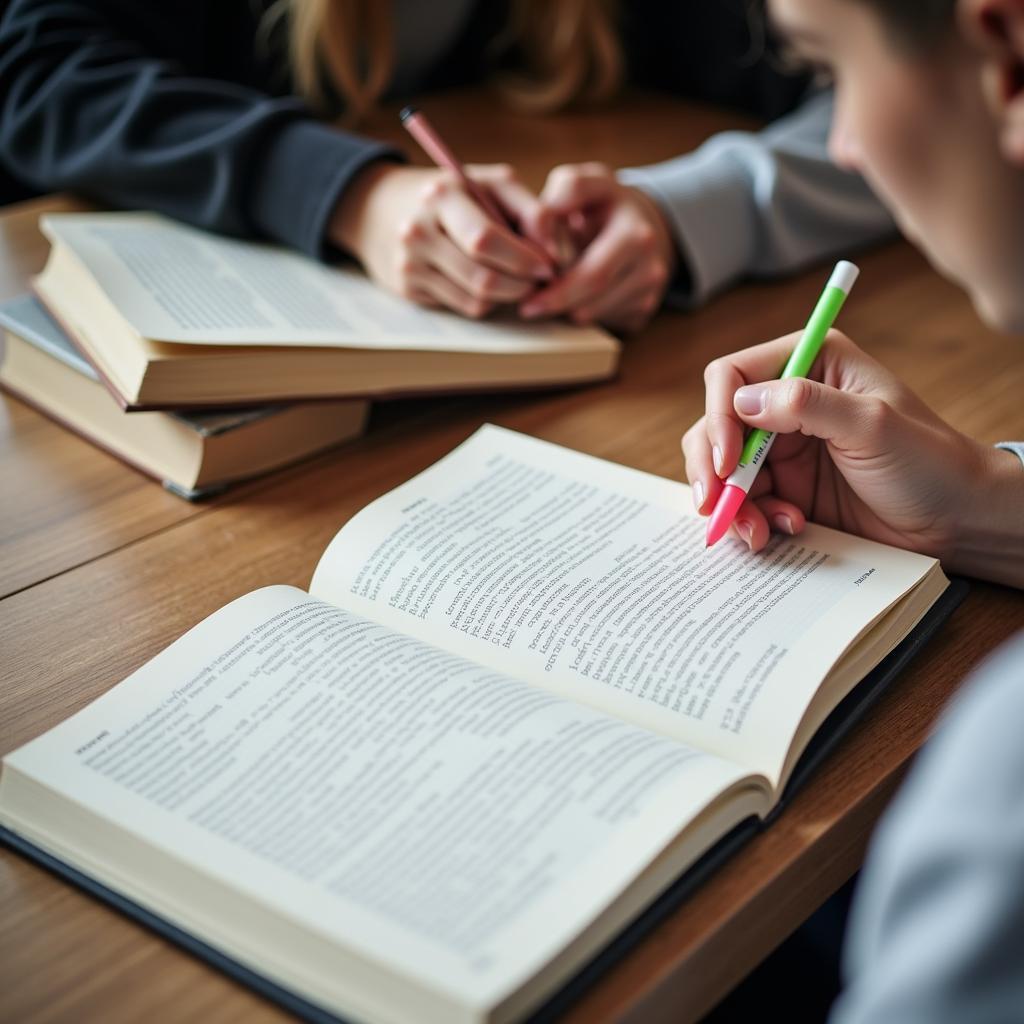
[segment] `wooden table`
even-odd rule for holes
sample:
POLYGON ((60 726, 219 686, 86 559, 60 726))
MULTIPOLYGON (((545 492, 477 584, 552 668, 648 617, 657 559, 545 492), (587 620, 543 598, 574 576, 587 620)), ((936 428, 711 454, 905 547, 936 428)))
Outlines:
MULTIPOLYGON (((627 345, 619 379, 596 388, 539 395, 416 402, 378 409, 368 437, 202 505, 189 505, 7 396, 0 405, 0 755, 42 733, 118 682, 205 615, 251 589, 271 583, 306 584, 331 535, 358 509, 438 459, 486 420, 668 477, 682 474, 678 437, 703 409, 702 367, 713 357, 799 327, 822 286, 821 269, 780 284, 745 286, 694 314, 665 313, 627 345)), ((702 1015, 857 869, 869 832, 943 705, 985 654, 1024 624, 1024 600, 1008 589, 978 583, 954 618, 773 827, 750 843, 572 1009, 570 1021, 687 1021, 702 1015)), ((4 850, 0 856, 0 1018, 21 1021, 269 1021, 286 1019, 280 1010, 20 858, 4 850)), ((902 242, 863 255, 856 299, 843 314, 843 328, 898 373, 955 426, 985 441, 1024 436, 1024 349, 981 328, 966 299, 902 242)), ((614 165, 651 162, 682 151, 738 119, 662 98, 633 95, 603 113, 536 119, 496 114, 480 95, 433 99, 430 113, 468 161, 512 160, 535 187, 554 163, 597 158, 614 165)), ((0 220, 0 301, 21 292, 46 255, 34 223, 39 210, 70 201, 53 199, 9 209, 0 220)), ((397 138, 393 111, 385 111, 369 130, 397 138)))

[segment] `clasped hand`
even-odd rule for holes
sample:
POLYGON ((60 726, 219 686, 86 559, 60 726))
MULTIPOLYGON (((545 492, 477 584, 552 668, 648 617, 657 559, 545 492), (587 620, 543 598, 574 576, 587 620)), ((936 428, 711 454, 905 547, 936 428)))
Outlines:
POLYGON ((360 260, 369 275, 385 288, 425 306, 447 308, 471 318, 484 317, 500 306, 512 307, 524 320, 564 316, 579 324, 600 323, 613 329, 631 331, 643 326, 660 304, 675 266, 675 249, 670 230, 655 202, 641 192, 620 184, 609 169, 598 164, 564 166, 553 169, 539 197, 533 194, 507 165, 471 165, 466 171, 488 192, 509 222, 501 225, 488 216, 470 196, 456 176, 445 170, 373 163, 355 179, 337 206, 329 230, 331 241, 360 260))

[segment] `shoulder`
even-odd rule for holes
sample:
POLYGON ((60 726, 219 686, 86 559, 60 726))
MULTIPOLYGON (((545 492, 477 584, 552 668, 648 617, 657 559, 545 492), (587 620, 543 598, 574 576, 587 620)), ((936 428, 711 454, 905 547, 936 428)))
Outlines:
POLYGON ((1024 1000, 1024 978, 1019 969, 1019 950, 1024 927, 1024 748, 1020 735, 1024 712, 1024 633, 1000 649, 977 672, 949 708, 873 838, 854 904, 844 957, 848 986, 830 1017, 831 1024, 862 1024, 869 1021, 893 1020, 953 1024, 960 1021, 991 1022, 1013 1019, 1024 1000))
POLYGON ((922 755, 912 778, 913 787, 928 792, 936 788, 970 797, 970 806, 965 812, 980 814, 1008 800, 1018 803, 1024 798, 1024 745, 1021 738, 1021 727, 1024 722, 1024 632, 997 650, 978 670, 946 711, 932 739, 922 755))
POLYGON ((1024 720, 1024 632, 996 651, 971 677, 943 715, 934 734, 919 755, 907 779, 880 824, 872 844, 873 859, 896 878, 920 869, 934 870, 939 862, 951 873, 961 868, 974 873, 984 864, 1002 860, 1009 850, 1024 859, 1024 747, 1021 737, 1021 724, 1024 720))
MULTIPOLYGON (((1021 739, 1021 724, 1024 720, 1024 637, 1023 633, 998 650, 972 676, 944 714, 934 734, 919 755, 906 780, 876 829, 865 868, 873 898, 879 903, 899 904, 902 898, 918 892, 916 880, 927 876, 933 896, 960 887, 967 877, 990 871, 1002 878, 1008 852, 1012 862, 1024 861, 1024 743, 1021 739)), ((1024 887, 1024 876, 1002 879, 1000 884, 1024 887)))

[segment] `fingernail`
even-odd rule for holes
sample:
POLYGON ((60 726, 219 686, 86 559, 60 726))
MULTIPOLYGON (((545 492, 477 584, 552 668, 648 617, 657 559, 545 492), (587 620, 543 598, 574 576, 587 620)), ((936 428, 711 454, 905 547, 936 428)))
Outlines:
POLYGON ((715 445, 712 452, 714 467, 720 477, 722 473, 722 461, 723 457, 722 452, 719 446, 715 445))
POLYGON ((793 523, 791 519, 788 515, 779 513, 772 517, 772 523, 778 531, 791 535, 795 533, 793 523))
POLYGON ((534 318, 543 314, 544 308, 542 304, 538 303, 526 303, 519 308, 520 315, 525 318, 534 318))
POLYGON ((705 494, 705 490, 702 482, 698 480, 693 485, 692 489, 694 504, 697 511, 700 510, 704 502, 705 494))
POLYGON ((543 265, 536 268, 533 273, 534 279, 545 282, 551 281, 554 275, 552 268, 546 265, 543 265))
POLYGON ((734 398, 734 404, 737 411, 746 415, 755 415, 765 411, 768 391, 765 387, 758 385, 742 387, 736 391, 734 398))
POLYGON ((736 527, 737 531, 748 547, 752 547, 752 525, 745 521, 736 521, 736 527))

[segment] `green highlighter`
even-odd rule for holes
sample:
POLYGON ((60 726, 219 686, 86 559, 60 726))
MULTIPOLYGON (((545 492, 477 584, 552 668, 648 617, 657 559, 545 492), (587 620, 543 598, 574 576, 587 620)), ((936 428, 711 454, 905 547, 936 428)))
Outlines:
MULTIPOLYGON (((807 376, 823 344, 859 273, 858 267, 847 261, 840 261, 835 267, 809 319, 798 343, 788 360, 779 379, 807 376)), ((746 439, 736 470, 725 481, 723 489, 709 518, 706 541, 708 547, 714 544, 727 532, 753 483, 773 444, 776 433, 756 428, 746 439)))

